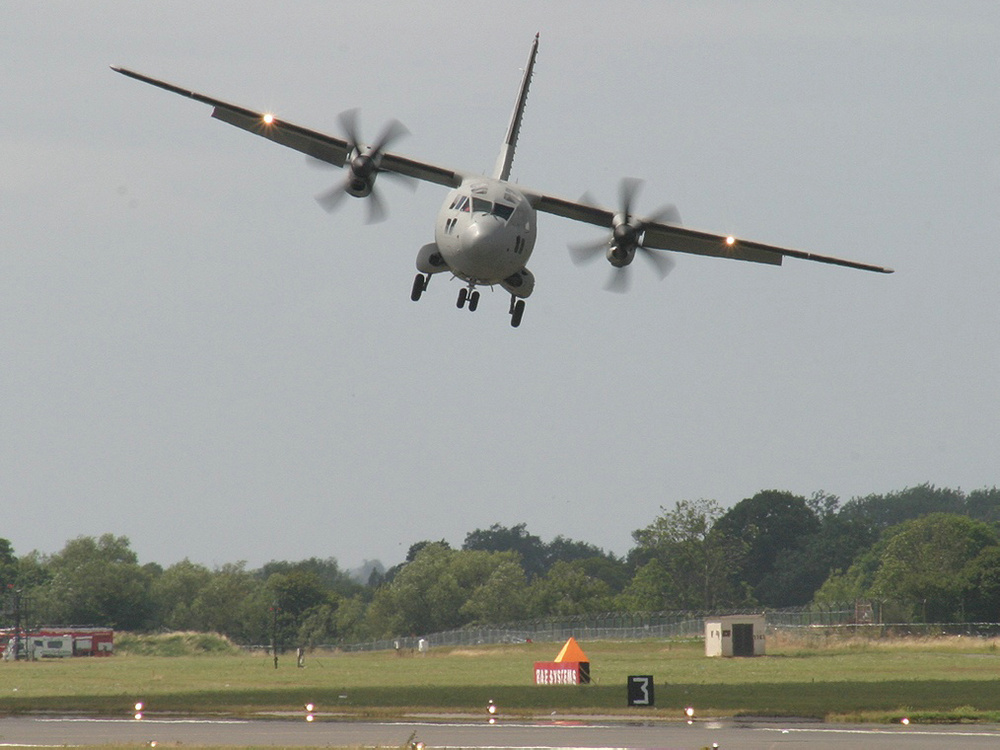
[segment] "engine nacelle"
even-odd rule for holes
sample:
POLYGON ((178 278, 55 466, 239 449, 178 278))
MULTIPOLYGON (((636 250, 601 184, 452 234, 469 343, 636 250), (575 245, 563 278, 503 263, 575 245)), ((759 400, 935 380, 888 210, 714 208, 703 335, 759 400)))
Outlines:
POLYGON ((437 244, 432 242, 423 246, 418 253, 416 261, 416 269, 422 273, 429 274, 440 273, 449 269, 437 244))
POLYGON ((523 268, 514 274, 508 277, 501 282, 501 286, 514 296, 520 298, 526 298, 531 295, 535 284, 535 278, 530 270, 523 268))
POLYGON ((349 167, 350 174, 345 189, 352 196, 362 198, 369 196, 372 192, 378 170, 377 156, 369 150, 354 157, 351 161, 349 167))
POLYGON ((636 250, 640 243, 642 228, 631 223, 628 214, 620 213, 613 216, 611 242, 606 252, 606 257, 610 264, 618 269, 630 264, 634 258, 636 250))
POLYGON ((606 258, 611 265, 617 268, 621 268, 630 264, 635 257, 636 245, 625 245, 611 244, 606 252, 606 258))

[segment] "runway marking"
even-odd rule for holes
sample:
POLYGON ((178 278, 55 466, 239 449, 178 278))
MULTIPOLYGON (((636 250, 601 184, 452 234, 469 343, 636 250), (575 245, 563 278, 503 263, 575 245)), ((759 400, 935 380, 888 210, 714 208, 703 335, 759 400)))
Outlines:
POLYGON ((992 731, 975 731, 961 730, 949 731, 917 730, 906 728, 841 729, 833 728, 791 728, 757 727, 754 731, 775 732, 784 734, 795 733, 831 733, 869 735, 873 734, 902 736, 915 735, 943 737, 959 736, 980 737, 1000 737, 1000 732, 992 731))
POLYGON ((69 723, 103 723, 126 724, 228 724, 237 725, 250 723, 250 720, 227 719, 187 719, 149 718, 144 716, 141 720, 129 719, 96 718, 76 717, 52 718, 38 718, 34 721, 56 723, 62 722, 69 723))

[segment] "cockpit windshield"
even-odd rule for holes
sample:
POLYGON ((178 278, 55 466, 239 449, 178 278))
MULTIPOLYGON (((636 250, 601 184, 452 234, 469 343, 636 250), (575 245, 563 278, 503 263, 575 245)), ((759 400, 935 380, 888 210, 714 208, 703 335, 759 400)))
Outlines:
POLYGON ((513 206, 503 203, 495 203, 485 199, 473 196, 470 201, 469 196, 458 195, 450 205, 450 209, 465 212, 469 212, 471 207, 472 213, 484 213, 495 216, 505 222, 509 220, 513 214, 515 210, 513 206))
POLYGON ((514 208, 510 206, 500 203, 495 203, 493 207, 493 214, 496 215, 505 221, 509 220, 513 214, 514 208))

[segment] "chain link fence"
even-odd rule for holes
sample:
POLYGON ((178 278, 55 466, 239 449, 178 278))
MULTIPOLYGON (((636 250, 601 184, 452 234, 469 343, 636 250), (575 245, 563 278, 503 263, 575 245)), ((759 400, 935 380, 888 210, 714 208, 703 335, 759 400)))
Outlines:
POLYGON ((818 630, 856 625, 858 612, 854 604, 825 607, 800 607, 770 610, 758 609, 732 609, 709 612, 613 613, 532 620, 497 626, 473 626, 420 636, 401 637, 336 646, 343 651, 368 651, 392 649, 404 650, 417 649, 422 640, 430 647, 447 646, 473 646, 534 641, 545 642, 563 642, 571 636, 583 640, 682 639, 703 638, 705 618, 722 615, 762 614, 766 617, 769 630, 786 628, 818 630))

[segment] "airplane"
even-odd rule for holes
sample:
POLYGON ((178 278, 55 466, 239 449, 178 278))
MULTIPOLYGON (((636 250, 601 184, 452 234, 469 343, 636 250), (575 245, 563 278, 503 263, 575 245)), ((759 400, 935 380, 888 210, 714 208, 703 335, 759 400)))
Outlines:
POLYGON ((388 151, 387 146, 408 132, 400 122, 391 120, 374 143, 364 143, 359 135, 357 109, 342 113, 339 119, 345 137, 328 135, 279 119, 274 113, 255 111, 200 94, 125 68, 112 66, 112 70, 134 79, 212 106, 212 117, 332 165, 347 169, 346 181, 316 198, 325 209, 333 211, 345 195, 369 200, 369 222, 382 219, 386 210, 374 185, 381 175, 413 181, 420 180, 450 188, 435 220, 434 241, 420 247, 410 299, 418 302, 434 275, 447 272, 464 283, 458 294, 457 307, 476 311, 480 300, 479 287, 500 286, 510 293, 510 325, 516 328, 521 324, 526 300, 534 291, 535 277, 526 267, 536 243, 538 211, 602 227, 609 233, 595 242, 570 247, 574 262, 581 263, 604 256, 613 268, 606 289, 622 292, 629 286, 629 266, 638 254, 651 263, 662 279, 674 264, 666 250, 781 266, 784 256, 882 273, 893 273, 890 268, 785 248, 682 227, 677 209, 669 205, 645 217, 632 212, 640 181, 631 177, 620 181, 618 208, 612 209, 597 206, 586 196, 574 202, 510 182, 510 175, 539 45, 539 34, 535 34, 510 121, 492 174, 484 175, 435 165, 388 151))

